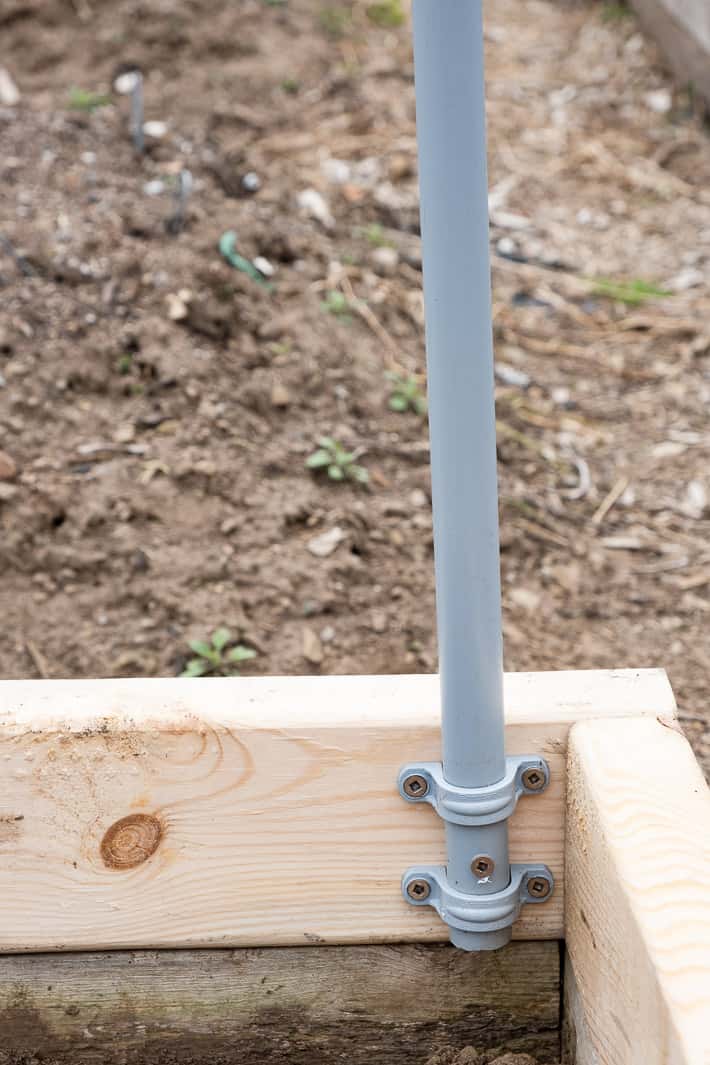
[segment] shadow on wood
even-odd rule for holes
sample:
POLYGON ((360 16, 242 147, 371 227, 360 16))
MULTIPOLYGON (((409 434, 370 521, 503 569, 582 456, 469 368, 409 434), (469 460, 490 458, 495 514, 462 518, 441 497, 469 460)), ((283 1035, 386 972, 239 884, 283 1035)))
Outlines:
POLYGON ((31 1057, 63 1065, 171 1065, 178 1062, 193 1065, 314 1065, 424 1065, 429 1055, 444 1046, 486 1048, 500 1045, 537 1054, 541 1061, 555 1060, 559 1049, 560 971, 558 942, 515 942, 499 953, 466 954, 446 945, 295 948, 32 955, 0 957, 0 1063, 16 1065, 31 1057))

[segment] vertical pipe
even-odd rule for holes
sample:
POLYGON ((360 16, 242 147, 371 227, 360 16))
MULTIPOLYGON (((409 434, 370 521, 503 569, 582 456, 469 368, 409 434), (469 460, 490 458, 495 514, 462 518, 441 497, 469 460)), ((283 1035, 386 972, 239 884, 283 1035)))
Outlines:
MULTIPOLYGON (((414 0, 413 18, 427 350, 438 633, 442 707, 443 772, 446 779, 457 786, 479 787, 498 782, 505 772, 498 520, 483 57, 482 0, 414 0)), ((447 825, 449 882, 469 893, 493 893, 507 886, 510 876, 506 822, 481 828, 447 825), (471 873, 471 859, 482 852, 495 860, 495 873, 483 883, 471 873)), ((474 950, 500 946, 510 937, 509 931, 452 937, 457 944, 474 950)))

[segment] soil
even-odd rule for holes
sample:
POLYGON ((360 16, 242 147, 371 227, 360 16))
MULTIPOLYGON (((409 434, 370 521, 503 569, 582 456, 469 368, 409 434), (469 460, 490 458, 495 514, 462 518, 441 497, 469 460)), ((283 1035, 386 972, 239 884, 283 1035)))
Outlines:
MULTIPOLYGON (((1 60, 20 90, 19 104, 0 107, 0 457, 1 675, 62 677, 174 675, 186 667, 189 641, 223 626, 258 655, 243 668, 256 673, 416 672, 436 669, 427 427, 420 413, 390 411, 388 370, 425 380, 410 21, 395 26, 397 5, 331 0, 114 0, 5 0, 0 11, 1 60), (129 99, 114 92, 115 76, 135 66, 143 72, 146 119, 167 124, 139 156, 129 134, 129 99), (331 436, 356 452, 370 483, 337 482, 305 468, 320 436, 331 436), (275 270, 268 286, 227 262, 217 244, 231 230, 245 259, 263 256, 275 270), (193 176, 184 225, 172 224, 179 173, 193 176)), ((710 653, 706 635, 710 605, 710 315, 710 140, 692 93, 673 86, 632 15, 619 5, 557 0, 498 0, 488 6, 486 35, 503 583, 507 669, 666 666, 694 747, 710 766, 710 736, 705 700, 710 653)))

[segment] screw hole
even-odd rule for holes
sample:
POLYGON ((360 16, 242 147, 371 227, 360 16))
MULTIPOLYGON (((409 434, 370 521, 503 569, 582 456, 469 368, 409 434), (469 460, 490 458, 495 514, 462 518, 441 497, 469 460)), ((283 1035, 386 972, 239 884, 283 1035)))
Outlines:
POLYGON ((480 879, 491 876, 495 868, 495 862, 489 855, 479 855, 474 857, 471 863, 471 868, 473 875, 480 879))
POLYGON ((403 785, 404 793, 411 798, 422 798, 428 793, 429 785, 426 778, 417 774, 413 774, 405 779, 403 785))
POLYGON ((531 767, 524 771, 521 778, 523 787, 529 791, 539 791, 544 788, 546 781, 545 774, 539 769, 531 767))
POLYGON ((529 878, 526 885, 529 896, 536 899, 544 899, 551 893, 552 886, 549 880, 541 876, 536 876, 529 878))
POLYGON ((422 901, 428 898, 431 892, 431 888, 429 882, 423 879, 415 879, 408 884, 406 890, 407 895, 412 899, 416 901, 422 901))

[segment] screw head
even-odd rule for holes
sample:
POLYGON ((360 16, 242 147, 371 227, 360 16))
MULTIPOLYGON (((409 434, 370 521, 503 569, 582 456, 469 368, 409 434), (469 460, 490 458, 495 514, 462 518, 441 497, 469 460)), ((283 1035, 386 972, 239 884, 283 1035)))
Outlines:
POLYGON ((415 879, 407 883, 406 892, 409 897, 415 901, 423 901, 427 899, 431 892, 430 884, 425 879, 415 879))
POLYGON ((418 799, 423 798, 429 792, 429 784, 424 776, 417 774, 413 774, 405 778, 402 786, 405 793, 408 797, 418 799))
POLYGON ((549 880, 541 876, 533 876, 528 879, 526 885, 527 892, 532 898, 539 899, 544 899, 551 893, 551 884, 549 880))
POLYGON ((528 791, 539 791, 544 788, 546 781, 544 772, 540 769, 531 766, 522 773, 521 780, 524 788, 528 791))
POLYGON ((489 855, 478 855, 471 861, 471 870, 474 876, 480 879, 488 877, 493 873, 495 866, 494 860, 489 855))

